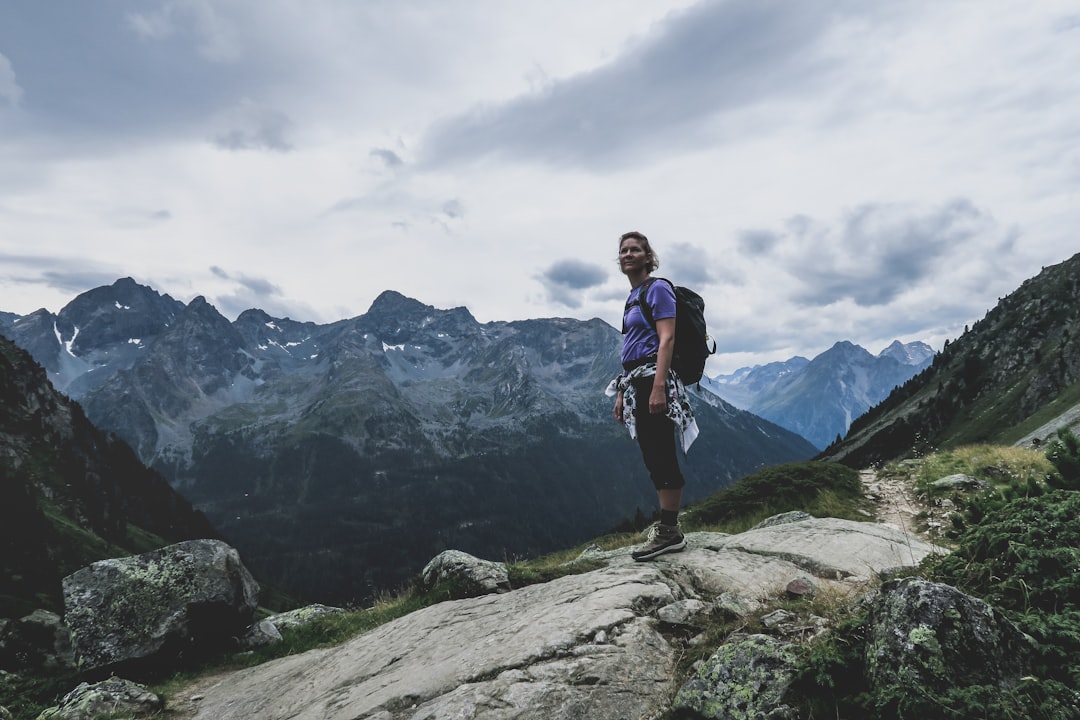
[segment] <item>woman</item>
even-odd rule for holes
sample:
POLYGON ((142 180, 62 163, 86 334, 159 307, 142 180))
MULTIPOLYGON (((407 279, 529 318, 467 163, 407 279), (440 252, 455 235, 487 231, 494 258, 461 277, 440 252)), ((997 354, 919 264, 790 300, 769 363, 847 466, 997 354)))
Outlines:
POLYGON ((693 424, 693 417, 681 382, 671 369, 676 321, 676 305, 673 287, 669 282, 650 276, 660 263, 645 234, 633 231, 620 236, 618 260, 621 272, 627 276, 632 289, 624 310, 623 325, 624 338, 621 357, 624 373, 612 383, 608 394, 615 394, 614 416, 616 421, 625 423, 638 442, 644 462, 657 492, 660 509, 660 521, 652 538, 632 553, 633 560, 649 560, 665 553, 681 551, 686 543, 678 522, 684 478, 677 459, 675 431, 693 424), (652 324, 640 309, 643 301, 651 312, 652 324))

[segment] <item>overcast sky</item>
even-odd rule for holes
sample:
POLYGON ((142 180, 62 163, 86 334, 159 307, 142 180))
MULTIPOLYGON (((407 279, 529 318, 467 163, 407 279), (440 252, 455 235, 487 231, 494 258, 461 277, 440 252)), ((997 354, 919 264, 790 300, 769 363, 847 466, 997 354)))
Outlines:
POLYGON ((927 341, 937 350, 1026 279, 1080 250, 1080 6, 1075 1, 955 0, 675 0, 311 0, 4 0, 0 5, 0 310, 25 314, 43 306, 56 312, 80 292, 129 276, 185 303, 202 294, 229 318, 253 306, 279 317, 326 322, 360 315, 387 288, 443 309, 466 305, 480 321, 551 317, 601 318, 616 326, 629 286, 615 264, 618 235, 633 228, 649 235, 662 260, 659 274, 695 288, 707 299, 707 319, 721 349, 708 373, 820 352, 846 339, 877 353, 894 339, 927 341))

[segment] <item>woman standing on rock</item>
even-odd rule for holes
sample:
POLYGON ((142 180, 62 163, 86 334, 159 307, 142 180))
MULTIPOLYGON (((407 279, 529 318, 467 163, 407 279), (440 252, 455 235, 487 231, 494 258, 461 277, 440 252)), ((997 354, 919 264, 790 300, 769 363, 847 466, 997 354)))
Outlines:
POLYGON ((622 375, 611 383, 607 394, 615 396, 614 415, 616 421, 626 424, 632 436, 636 438, 646 467, 657 492, 660 509, 660 520, 651 539, 632 553, 633 560, 640 561, 649 560, 665 553, 681 551, 687 543, 677 521, 685 479, 678 464, 676 445, 676 428, 684 435, 684 450, 696 434, 696 426, 682 383, 671 368, 676 321, 676 303, 673 285, 650 274, 659 267, 659 260, 645 235, 633 230, 620 236, 618 260, 621 272, 627 277, 631 286, 623 317, 622 375), (651 312, 652 324, 640 308, 643 302, 651 312))

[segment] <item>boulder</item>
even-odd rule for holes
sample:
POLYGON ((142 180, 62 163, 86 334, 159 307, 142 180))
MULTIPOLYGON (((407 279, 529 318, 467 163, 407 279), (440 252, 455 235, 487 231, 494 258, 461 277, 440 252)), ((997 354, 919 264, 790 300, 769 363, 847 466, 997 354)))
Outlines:
POLYGON ((783 699, 794 678, 797 659, 792 646, 765 635, 752 635, 743 640, 723 645, 699 668, 695 674, 676 694, 672 707, 674 717, 713 720, 794 720, 797 716, 792 708, 783 703, 783 699))
POLYGON ((0 669, 15 671, 36 671, 53 672, 74 669, 75 660, 71 645, 69 630, 57 614, 40 609, 24 617, 0 624, 0 669))
POLYGON ((950 586, 913 577, 884 583, 871 609, 865 658, 867 678, 874 688, 896 687, 901 688, 922 687, 934 692, 941 692, 949 688, 977 685, 1015 686, 1025 674, 1032 650, 1031 641, 998 611, 979 599, 969 596, 950 586))
POLYGON ((270 620, 265 619, 251 625, 243 635, 238 638, 238 647, 242 650, 252 650, 273 645, 282 642, 283 639, 277 627, 270 620))
POLYGON ((47 709, 38 716, 38 720, 96 720, 103 717, 146 717, 159 714, 164 706, 162 699, 143 686, 127 680, 114 677, 94 684, 82 683, 64 697, 59 706, 47 709))
POLYGON ((270 616, 265 619, 273 624, 279 631, 289 628, 298 627, 309 624, 319 618, 329 614, 343 613, 345 609, 316 603, 270 616))
POLYGON ((249 625, 257 603, 258 586, 233 548, 218 540, 191 540, 138 556, 96 562, 63 579, 66 616, 80 670, 103 676, 105 670, 129 669, 137 675, 155 671, 159 665, 172 665, 230 647, 249 625))
POLYGON ((422 580, 426 588, 432 588, 441 582, 450 582, 459 596, 468 597, 510 590, 507 566, 498 562, 483 560, 458 550, 448 550, 441 553, 429 562, 422 571, 422 580))
POLYGON ((940 490, 978 491, 990 488, 991 484, 972 476, 964 474, 953 474, 941 478, 930 483, 930 487, 940 490))

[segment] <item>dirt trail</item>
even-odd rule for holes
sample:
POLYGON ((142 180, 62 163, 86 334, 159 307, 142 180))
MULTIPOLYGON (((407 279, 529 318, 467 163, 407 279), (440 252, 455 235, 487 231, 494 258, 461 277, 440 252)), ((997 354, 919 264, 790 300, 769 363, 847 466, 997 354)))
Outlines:
POLYGON ((908 478, 901 475, 893 475, 880 477, 874 468, 861 470, 859 474, 867 497, 874 501, 876 505, 875 518, 877 522, 891 525, 908 533, 927 539, 932 539, 941 524, 933 519, 934 509, 919 497, 908 478), (920 512, 924 516, 919 519, 920 512))

